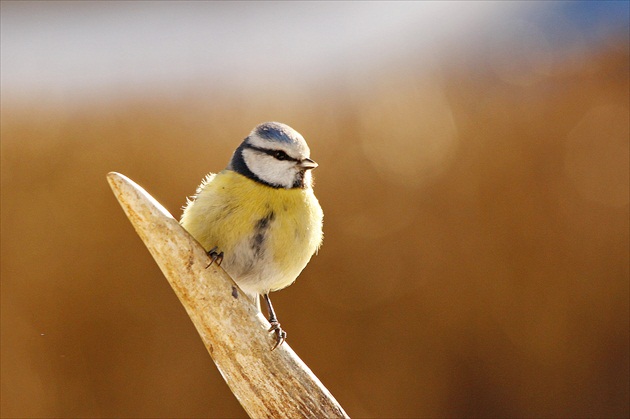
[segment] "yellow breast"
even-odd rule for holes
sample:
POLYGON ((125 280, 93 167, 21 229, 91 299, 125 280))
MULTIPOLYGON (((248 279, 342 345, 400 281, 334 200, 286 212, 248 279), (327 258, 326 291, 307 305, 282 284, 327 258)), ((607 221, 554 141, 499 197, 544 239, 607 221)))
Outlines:
POLYGON ((262 293, 284 288, 293 282, 319 247, 322 240, 322 210, 311 188, 301 189, 273 188, 256 182, 230 170, 225 170, 209 178, 199 187, 196 198, 185 207, 181 222, 184 228, 208 250, 216 246, 224 255, 223 267, 247 293, 262 293))

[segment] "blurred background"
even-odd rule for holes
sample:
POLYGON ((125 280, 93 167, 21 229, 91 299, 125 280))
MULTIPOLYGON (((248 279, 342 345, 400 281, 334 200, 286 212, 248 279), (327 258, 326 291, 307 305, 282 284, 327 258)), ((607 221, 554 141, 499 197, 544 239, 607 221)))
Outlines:
POLYGON ((291 345, 352 417, 625 417, 629 416, 629 2, 5 2, 1 2, 1 181, 2 201, 1 416, 8 417, 246 417, 211 360, 186 313, 121 210, 106 181, 108 171, 119 171, 139 183, 176 216, 205 173, 224 168, 234 149, 256 124, 270 119, 287 123, 304 135, 318 164, 315 189, 325 212, 325 244, 294 285, 272 296, 291 345))

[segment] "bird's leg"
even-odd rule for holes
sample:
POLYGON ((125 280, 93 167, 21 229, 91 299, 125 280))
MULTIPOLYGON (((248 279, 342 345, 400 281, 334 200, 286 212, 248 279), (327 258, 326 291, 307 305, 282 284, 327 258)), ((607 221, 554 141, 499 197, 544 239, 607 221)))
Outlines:
POLYGON ((223 260, 224 254, 223 252, 217 252, 218 248, 216 246, 207 252, 207 254, 210 258, 210 262, 206 267, 206 269, 210 267, 212 264, 216 262, 217 266, 220 266, 223 260))
POLYGON ((268 294, 267 293, 263 295, 265 299, 267 305, 269 317, 269 321, 271 325, 270 329, 267 331, 272 332, 272 331, 276 333, 276 343, 272 349, 272 351, 276 349, 279 346, 286 340, 287 334, 280 326, 268 294))

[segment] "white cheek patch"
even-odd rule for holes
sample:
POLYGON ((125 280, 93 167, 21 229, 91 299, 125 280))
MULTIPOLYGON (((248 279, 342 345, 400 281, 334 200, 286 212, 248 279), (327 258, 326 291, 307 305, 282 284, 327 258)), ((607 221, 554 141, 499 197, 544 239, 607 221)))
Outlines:
POLYGON ((269 155, 248 149, 243 149, 243 155, 244 161, 249 169, 262 180, 271 184, 278 185, 287 188, 292 188, 297 172, 294 162, 286 160, 282 161, 275 158, 269 155))

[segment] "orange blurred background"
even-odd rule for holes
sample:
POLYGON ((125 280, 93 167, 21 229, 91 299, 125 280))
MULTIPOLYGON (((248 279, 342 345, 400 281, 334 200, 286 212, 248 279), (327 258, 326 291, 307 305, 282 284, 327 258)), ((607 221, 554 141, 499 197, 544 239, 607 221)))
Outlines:
MULTIPOLYGON (((122 212, 104 177, 110 170, 123 173, 141 185, 176 216, 206 172, 222 170, 237 145, 257 123, 273 119, 287 123, 304 135, 320 168, 315 170, 316 193, 325 211, 325 244, 294 285, 272 296, 290 344, 352 417, 627 417, 629 413, 629 55, 627 26, 590 41, 584 37, 556 46, 546 24, 532 31, 537 13, 519 16, 522 32, 488 30, 483 46, 471 52, 468 43, 448 43, 448 53, 415 51, 409 59, 365 55, 377 65, 358 74, 350 67, 320 79, 260 82, 240 88, 192 76, 169 94, 157 87, 86 94, 88 99, 48 90, 22 92, 3 75, 2 122, 2 346, 2 417, 246 417, 244 412, 223 381, 180 303, 122 212)), ((3 25, 13 17, 30 16, 37 7, 18 13, 3 3, 3 25)), ((12 54, 2 53, 3 73, 10 70, 12 54)), ((400 36, 409 49, 414 40, 400 36)))

